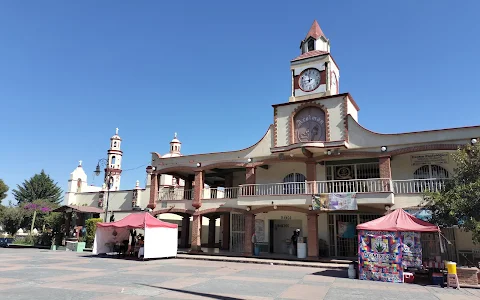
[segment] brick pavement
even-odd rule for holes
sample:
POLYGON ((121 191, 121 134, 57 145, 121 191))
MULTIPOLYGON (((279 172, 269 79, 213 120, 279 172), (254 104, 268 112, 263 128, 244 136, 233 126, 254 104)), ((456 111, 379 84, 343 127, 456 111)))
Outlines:
POLYGON ((352 280, 346 278, 346 270, 291 266, 178 259, 139 261, 92 257, 88 254, 82 254, 70 252, 29 249, 0 249, 0 296, 1 300, 20 299, 52 300, 59 299, 127 300, 160 299, 225 299, 229 300, 246 299, 258 300, 285 299, 404 299, 413 298, 417 300, 442 299, 480 299, 480 290, 472 289, 457 290, 437 287, 352 280))

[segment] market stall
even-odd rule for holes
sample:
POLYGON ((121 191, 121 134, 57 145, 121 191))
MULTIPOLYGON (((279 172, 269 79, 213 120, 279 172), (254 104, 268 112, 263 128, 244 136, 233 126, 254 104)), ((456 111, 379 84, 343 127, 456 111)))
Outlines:
POLYGON ((422 249, 420 237, 422 232, 440 232, 439 227, 419 219, 407 213, 402 209, 398 209, 382 217, 372 221, 357 225, 358 235, 359 277, 362 280, 369 280, 404 283, 404 269, 418 267, 422 267, 422 249))
POLYGON ((138 213, 133 213, 118 221, 108 223, 98 223, 96 231, 93 249, 93 254, 98 254, 109 253, 113 250, 111 244, 124 243, 128 244, 130 236, 130 230, 137 229, 144 229, 144 236, 142 239, 142 245, 139 252, 139 257, 142 256, 146 259, 155 258, 176 257, 177 251, 178 225, 165 222, 157 219, 147 212, 140 212, 138 213))

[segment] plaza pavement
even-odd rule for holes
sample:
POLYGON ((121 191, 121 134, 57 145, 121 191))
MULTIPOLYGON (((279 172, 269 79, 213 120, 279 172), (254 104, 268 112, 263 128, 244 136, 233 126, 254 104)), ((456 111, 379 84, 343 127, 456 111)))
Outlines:
POLYGON ((49 300, 64 299, 132 300, 155 299, 225 299, 229 300, 244 299, 260 300, 275 299, 376 299, 413 299, 417 300, 444 299, 480 299, 480 290, 472 289, 457 290, 437 287, 430 287, 408 284, 395 284, 347 279, 345 270, 331 270, 320 268, 241 263, 183 259, 175 259, 140 261, 93 257, 88 253, 80 253, 31 249, 10 249, 0 248, 0 300, 21 299, 49 300))

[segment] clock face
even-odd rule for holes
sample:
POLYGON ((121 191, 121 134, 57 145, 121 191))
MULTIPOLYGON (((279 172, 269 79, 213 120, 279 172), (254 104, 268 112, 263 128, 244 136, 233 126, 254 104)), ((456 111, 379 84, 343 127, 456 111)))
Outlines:
POLYGON ((317 89, 320 84, 320 81, 321 75, 319 70, 312 68, 310 68, 305 70, 300 74, 299 79, 299 86, 301 90, 305 92, 309 92, 314 90, 317 89))

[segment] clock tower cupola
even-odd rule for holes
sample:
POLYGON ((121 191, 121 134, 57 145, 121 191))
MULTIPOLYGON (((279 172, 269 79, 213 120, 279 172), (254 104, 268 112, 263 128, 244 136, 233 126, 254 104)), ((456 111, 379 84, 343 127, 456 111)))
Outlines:
POLYGON ((330 53, 330 42, 320 27, 316 19, 311 26, 307 34, 300 44, 300 55, 291 61, 292 83, 292 93, 289 101, 292 102, 339 94, 339 69, 332 57, 330 53))

